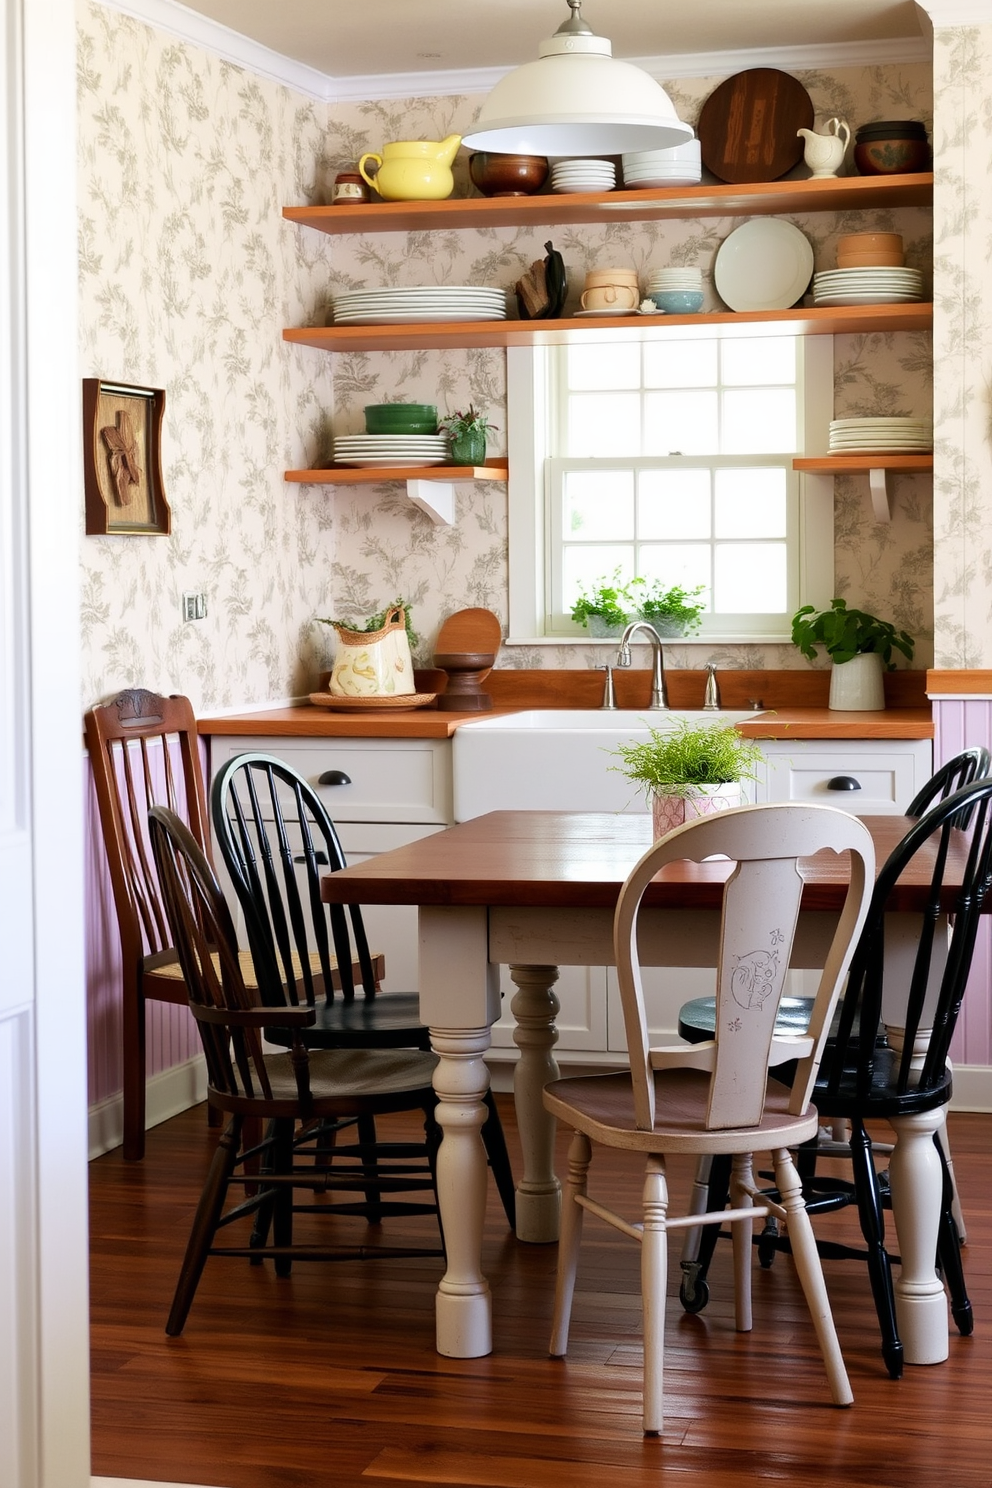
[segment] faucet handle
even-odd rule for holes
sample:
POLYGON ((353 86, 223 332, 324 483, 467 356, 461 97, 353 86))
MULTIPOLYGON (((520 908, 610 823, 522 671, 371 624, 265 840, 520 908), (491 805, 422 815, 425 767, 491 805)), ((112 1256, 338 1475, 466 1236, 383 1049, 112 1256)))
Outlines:
POLYGON ((605 671, 603 699, 600 706, 602 710, 615 710, 617 707, 615 695, 613 673, 613 664, 603 664, 594 669, 605 671))
POLYGON ((719 691, 716 677, 717 663, 710 662, 706 664, 707 678, 703 705, 704 711, 718 711, 721 707, 719 691))

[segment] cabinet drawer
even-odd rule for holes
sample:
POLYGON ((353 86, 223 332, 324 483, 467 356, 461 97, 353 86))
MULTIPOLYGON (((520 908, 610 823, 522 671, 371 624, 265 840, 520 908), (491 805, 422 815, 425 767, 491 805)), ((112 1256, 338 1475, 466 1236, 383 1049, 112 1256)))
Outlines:
POLYGON ((862 815, 902 813, 931 774, 932 748, 929 740, 837 741, 768 741, 763 744, 765 763, 758 778, 758 799, 769 801, 798 801, 830 805, 862 815), (854 781, 857 788, 844 788, 840 782, 854 781))
POLYGON ((446 825, 451 821, 451 780, 450 743, 446 740, 418 739, 326 739, 214 737, 211 745, 213 774, 228 759, 247 750, 263 751, 282 759, 307 779, 318 792, 333 820, 344 822, 418 823, 446 825), (348 784, 320 785, 320 775, 337 770, 348 777, 348 784))

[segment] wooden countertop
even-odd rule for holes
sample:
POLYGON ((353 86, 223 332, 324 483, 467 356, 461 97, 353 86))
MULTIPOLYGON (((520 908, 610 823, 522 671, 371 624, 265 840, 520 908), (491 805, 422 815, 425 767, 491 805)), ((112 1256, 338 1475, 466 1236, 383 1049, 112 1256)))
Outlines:
MULTIPOLYGON (((515 712, 520 708, 500 708, 488 713, 447 713, 428 708, 399 713, 388 712, 339 713, 309 704, 198 720, 198 730, 206 736, 345 738, 450 738, 461 724, 515 712)), ((817 707, 773 709, 739 725, 741 733, 755 738, 838 739, 930 739, 934 733, 930 707, 891 708, 883 711, 856 713, 817 707)), ((643 715, 651 722, 651 715, 646 709, 643 715)))

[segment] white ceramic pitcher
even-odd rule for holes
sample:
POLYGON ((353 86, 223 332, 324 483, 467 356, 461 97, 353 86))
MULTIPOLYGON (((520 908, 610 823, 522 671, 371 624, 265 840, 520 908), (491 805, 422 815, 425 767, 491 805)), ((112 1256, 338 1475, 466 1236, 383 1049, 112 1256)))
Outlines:
POLYGON ((835 177, 843 161, 851 136, 847 122, 833 117, 827 123, 823 135, 806 128, 800 128, 796 135, 804 138, 804 159, 814 178, 835 177))

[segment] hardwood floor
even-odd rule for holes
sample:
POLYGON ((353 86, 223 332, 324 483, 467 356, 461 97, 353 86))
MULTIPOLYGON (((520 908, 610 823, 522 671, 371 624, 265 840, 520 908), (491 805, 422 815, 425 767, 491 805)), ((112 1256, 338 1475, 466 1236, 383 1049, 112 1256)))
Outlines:
MULTIPOLYGON (((754 1274, 754 1331, 744 1336, 733 1332, 729 1244, 720 1243, 711 1273, 712 1301, 697 1318, 683 1313, 669 1285, 665 1436, 645 1441, 640 1424, 639 1248, 588 1216, 567 1361, 546 1357, 556 1247, 517 1244, 490 1190, 484 1263, 495 1298, 495 1353, 480 1360, 443 1360, 434 1351, 434 1294, 442 1263, 434 1259, 298 1264, 288 1280, 239 1260, 210 1259, 182 1338, 166 1338, 164 1324, 191 1218, 214 1140, 201 1107, 150 1131, 145 1162, 128 1165, 114 1152, 91 1164, 93 1473, 246 1488, 351 1488, 402 1483, 488 1488, 655 1488, 664 1473, 675 1483, 730 1488, 770 1481, 798 1488, 988 1488, 992 1481, 992 1326, 992 1116, 952 1116, 951 1140, 970 1233, 964 1260, 977 1322, 970 1340, 952 1330, 949 1361, 890 1380, 882 1365, 866 1272, 859 1263, 824 1263, 834 1312, 856 1399, 850 1411, 833 1409, 790 1260, 754 1274)), ((593 1181, 637 1217, 641 1166, 624 1155, 601 1153, 593 1163, 593 1181)), ((390 1234, 432 1235, 432 1220, 390 1221, 390 1234)), ((850 1212, 819 1222, 829 1235, 856 1234, 850 1212)), ((511 1101, 500 1099, 512 1155, 519 1165, 511 1101)), ((672 1194, 687 1192, 688 1168, 672 1169, 672 1194)))

